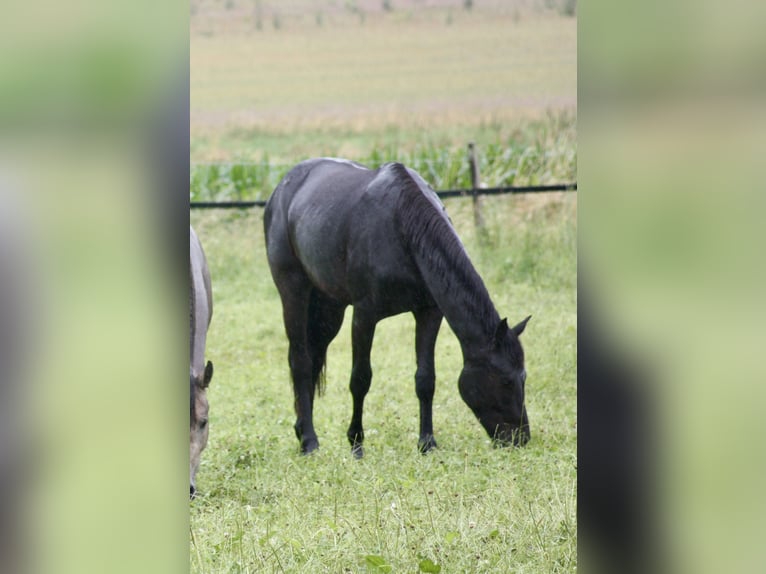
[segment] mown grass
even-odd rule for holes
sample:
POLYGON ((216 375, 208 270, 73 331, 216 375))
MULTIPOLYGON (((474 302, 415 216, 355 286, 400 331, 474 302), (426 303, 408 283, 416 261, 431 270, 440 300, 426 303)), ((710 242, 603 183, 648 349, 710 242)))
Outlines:
POLYGON ((316 9, 340 14, 316 24, 306 2, 261 2, 267 20, 274 13, 285 13, 279 29, 269 25, 257 30, 247 26, 253 9, 239 3, 231 11, 217 5, 192 17, 191 44, 191 154, 193 162, 261 162, 267 157, 273 163, 289 163, 297 158, 329 154, 361 160, 375 149, 395 149, 414 154, 417 149, 462 148, 473 140, 482 150, 499 141, 504 146, 530 119, 544 120, 549 110, 573 114, 576 106, 576 21, 551 12, 520 11, 501 2, 481 3, 469 11, 440 6, 438 1, 433 9, 414 2, 393 2, 394 11, 370 13, 363 23, 349 15, 342 2, 315 2, 316 9), (445 14, 454 14, 448 24, 445 14))
POLYGON ((301 457, 293 431, 292 397, 280 303, 266 264, 260 210, 241 212, 191 212, 191 221, 205 246, 212 272, 215 307, 207 351, 217 370, 210 389, 210 439, 198 477, 199 497, 191 503, 190 557, 193 572, 419 572, 572 572, 576 570, 576 258, 575 241, 576 193, 541 196, 484 198, 486 233, 475 233, 470 199, 447 199, 447 208, 500 313, 513 321, 534 315, 523 338, 527 357, 527 399, 533 439, 524 449, 495 449, 457 392, 456 379, 461 367, 459 344, 445 324, 436 347, 437 386, 433 417, 439 448, 425 457, 417 453, 418 405, 414 390, 414 320, 406 314, 379 323, 372 354, 373 382, 365 407, 366 457, 358 462, 351 457, 345 435, 351 409, 348 381, 350 366, 350 333, 346 323, 328 352, 328 383, 325 395, 316 401, 315 422, 322 448, 315 456, 301 457))

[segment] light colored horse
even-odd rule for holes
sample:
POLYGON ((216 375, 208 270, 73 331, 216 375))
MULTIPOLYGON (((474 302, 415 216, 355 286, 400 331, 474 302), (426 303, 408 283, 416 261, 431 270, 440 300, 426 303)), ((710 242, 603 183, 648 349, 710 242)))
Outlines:
POLYGON ((206 391, 213 374, 213 364, 209 361, 205 364, 205 349, 207 332, 212 315, 213 307, 210 275, 203 249, 194 230, 190 226, 190 499, 196 492, 195 477, 199 467, 201 454, 206 446, 208 438, 208 403, 206 391))

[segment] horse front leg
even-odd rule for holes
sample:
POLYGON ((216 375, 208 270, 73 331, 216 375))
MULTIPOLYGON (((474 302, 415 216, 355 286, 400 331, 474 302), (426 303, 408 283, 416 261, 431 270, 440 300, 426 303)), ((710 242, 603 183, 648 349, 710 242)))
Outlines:
POLYGON ((438 446, 433 435, 432 413, 432 405, 435 388, 435 375, 434 356, 435 344, 443 316, 440 310, 434 307, 414 311, 416 322, 416 344, 417 370, 415 376, 416 392, 420 405, 420 430, 418 444, 420 452, 425 453, 438 446))
POLYGON ((370 361, 370 354, 375 330, 376 322, 373 318, 355 308, 353 316, 352 333, 352 347, 353 363, 350 384, 350 389, 353 399, 353 410, 351 422, 347 434, 348 439, 351 445, 352 454, 358 459, 364 456, 363 444, 364 438, 363 423, 362 423, 364 399, 371 385, 372 373, 370 361))

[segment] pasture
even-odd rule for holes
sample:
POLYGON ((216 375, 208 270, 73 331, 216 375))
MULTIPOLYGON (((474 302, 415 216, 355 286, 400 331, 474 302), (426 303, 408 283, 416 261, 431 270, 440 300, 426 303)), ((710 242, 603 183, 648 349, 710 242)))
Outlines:
MULTIPOLYGON (((577 193, 484 197, 485 234, 475 231, 470 198, 445 199, 446 208, 497 308, 512 324, 533 315, 522 337, 528 374, 526 393, 532 440, 522 449, 496 449, 458 393, 457 378, 463 363, 458 341, 444 322, 437 342, 434 429, 439 448, 425 456, 418 454, 418 403, 415 393, 414 318, 404 314, 378 323, 372 353, 373 382, 365 403, 365 459, 354 460, 345 434, 350 420, 350 314, 328 352, 326 393, 315 401, 314 420, 321 447, 316 455, 301 457, 293 429, 293 401, 280 301, 266 262, 261 211, 191 211, 190 219, 205 248, 213 281, 214 309, 206 355, 216 366, 210 389, 210 435, 197 478, 198 497, 190 503, 190 559, 192 572, 339 572, 574 572, 577 568, 576 537, 576 233, 577 193)), ((390 12, 371 0, 290 0, 286 1, 200 0, 191 3, 191 161, 232 163, 235 168, 192 166, 191 183, 201 199, 234 199, 241 188, 249 197, 264 197, 277 179, 275 172, 310 156, 334 155, 373 164, 395 158, 414 165, 438 188, 465 177, 464 148, 468 140, 477 142, 485 181, 493 185, 570 182, 576 179, 576 20, 548 7, 565 3, 532 0, 475 2, 472 11, 462 10, 462 0, 393 0, 390 12), (239 178, 246 161, 268 166, 268 174, 239 178), (455 166, 451 176, 441 166, 455 166)))
POLYGON ((381 12, 378 1, 291 0, 286 2, 254 2, 261 7, 262 28, 255 28, 256 10, 250 0, 198 0, 199 8, 191 17, 191 158, 193 162, 263 160, 292 163, 300 158, 323 155, 356 158, 367 157, 373 150, 390 147, 406 153, 422 146, 463 149, 468 140, 474 140, 481 149, 500 141, 505 147, 531 119, 544 119, 550 111, 573 113, 576 108, 577 72, 577 20, 543 8, 560 4, 557 0, 497 0, 478 2, 470 12, 461 9, 462 1, 452 0, 394 0, 392 12, 381 12))
POLYGON ((302 458, 293 430, 292 395, 280 303, 266 263, 260 209, 242 213, 192 212, 191 221, 205 246, 211 268, 215 306, 207 353, 217 370, 210 388, 210 438, 198 476, 199 497, 191 503, 191 569, 196 572, 417 572, 421 564, 429 572, 429 560, 446 572, 570 572, 576 569, 576 304, 575 193, 549 197, 486 197, 488 235, 481 241, 474 231, 470 199, 448 199, 446 206, 501 315, 514 322, 531 313, 533 317, 522 339, 527 354, 527 402, 533 439, 524 449, 493 449, 483 429, 458 394, 457 379, 462 363, 458 342, 446 324, 442 326, 436 352, 437 381, 433 421, 439 448, 425 457, 417 452, 418 404, 414 390, 414 319, 406 314, 380 322, 372 352, 373 383, 365 405, 366 458, 354 461, 345 434, 352 413, 348 382, 351 361, 349 319, 328 351, 327 393, 316 401, 315 422, 321 446, 317 455, 302 458))

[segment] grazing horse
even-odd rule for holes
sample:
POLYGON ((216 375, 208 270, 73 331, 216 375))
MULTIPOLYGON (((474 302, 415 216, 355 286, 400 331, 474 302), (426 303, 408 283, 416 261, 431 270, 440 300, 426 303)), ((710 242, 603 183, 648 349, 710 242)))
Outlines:
POLYGON ((419 174, 398 163, 389 163, 374 171, 348 160, 321 158, 304 161, 293 168, 276 187, 265 208, 264 224, 270 270, 282 301, 297 419, 294 429, 305 455, 319 447, 312 416, 315 391, 321 389, 327 347, 340 330, 346 306, 353 305, 351 394, 353 398, 353 413, 347 434, 354 456, 363 457, 363 403, 371 382, 370 352, 377 321, 402 312, 412 312, 416 321, 416 394, 420 403, 419 448, 423 453, 436 446, 432 425, 432 404, 435 380, 434 347, 443 316, 460 341, 465 364, 459 378, 459 392, 496 445, 525 444, 530 436, 524 396, 526 374, 520 337, 530 317, 511 328, 500 317, 437 196, 419 174))
POLYGON ((195 478, 200 462, 201 451, 206 447, 208 436, 208 405, 206 391, 213 375, 213 365, 209 360, 205 366, 204 358, 206 337, 213 310, 210 274, 202 247, 194 231, 190 226, 190 499, 196 492, 195 478))

